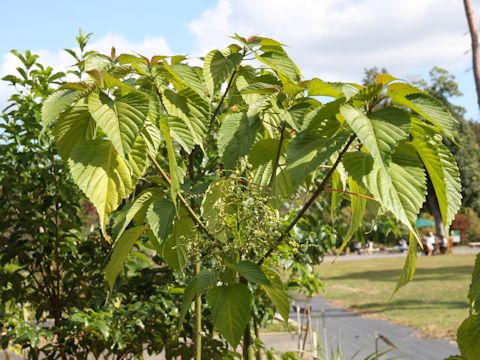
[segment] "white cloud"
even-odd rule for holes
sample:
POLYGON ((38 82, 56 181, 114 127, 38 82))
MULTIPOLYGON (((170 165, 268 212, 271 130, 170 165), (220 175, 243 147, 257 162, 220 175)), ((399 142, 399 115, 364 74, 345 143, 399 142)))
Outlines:
MULTIPOLYGON (((117 55, 125 52, 130 53, 136 52, 146 56, 152 56, 157 54, 168 55, 173 53, 166 40, 162 37, 154 37, 146 38, 141 42, 130 42, 121 35, 112 33, 107 34, 91 42, 87 49, 94 49, 103 53, 109 54, 112 46, 116 48, 117 55)), ((55 51, 40 49, 31 52, 40 56, 40 63, 51 66, 57 71, 65 71, 75 63, 74 59, 66 52, 62 50, 55 51)), ((11 53, 3 54, 3 58, 0 64, 0 78, 8 74, 16 74, 16 69, 20 64, 19 60, 11 53)), ((12 90, 5 82, 0 81, 0 108, 3 108, 9 95, 11 94, 12 90)))
POLYGON ((291 46, 288 50, 306 76, 319 76, 329 80, 343 80, 358 81, 362 76, 364 68, 376 65, 387 67, 390 72, 402 77, 417 73, 436 65, 462 71, 470 61, 469 56, 465 56, 453 64, 451 63, 469 48, 469 36, 461 36, 467 29, 462 2, 453 0, 407 0, 397 1, 375 0, 261 0, 220 0, 216 6, 203 12, 200 17, 189 24, 189 28, 196 38, 196 47, 193 52, 200 55, 212 48, 227 45, 231 40, 227 37, 236 32, 244 36, 257 35, 272 37, 291 46))

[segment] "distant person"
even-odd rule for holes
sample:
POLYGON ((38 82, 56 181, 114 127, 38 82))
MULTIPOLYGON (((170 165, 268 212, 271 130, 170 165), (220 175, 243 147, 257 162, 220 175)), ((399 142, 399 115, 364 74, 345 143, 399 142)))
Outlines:
POLYGON ((399 242, 399 249, 401 253, 405 253, 403 252, 407 251, 408 247, 407 242, 405 239, 401 239, 399 242))
POLYGON ((368 240, 367 243, 367 254, 369 255, 373 255, 374 249, 374 244, 373 240, 368 240))
POLYGON ((448 249, 448 241, 447 237, 443 236, 441 236, 440 239, 440 244, 439 242, 440 248, 440 253, 442 254, 446 254, 448 249))
POLYGON ((434 254, 434 253, 436 242, 435 235, 431 232, 429 232, 426 237, 425 239, 427 251, 426 255, 429 256, 435 255, 434 254))
POLYGON ((361 255, 362 244, 358 241, 357 241, 355 242, 354 242, 353 246, 353 250, 358 254, 356 255, 361 255))

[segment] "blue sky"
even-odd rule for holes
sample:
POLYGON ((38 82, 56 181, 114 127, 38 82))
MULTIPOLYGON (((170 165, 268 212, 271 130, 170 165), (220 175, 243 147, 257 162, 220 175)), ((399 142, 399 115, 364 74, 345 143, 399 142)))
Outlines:
MULTIPOLYGON (((67 56, 61 54, 61 49, 75 46, 74 38, 81 27, 85 32, 93 32, 92 46, 104 51, 113 44, 125 51, 137 50, 147 53, 169 52, 202 55, 209 49, 226 45, 229 41, 228 36, 236 32, 246 35, 260 34, 273 37, 289 45, 289 52, 307 77, 317 76, 329 81, 361 81, 363 68, 374 65, 384 66, 395 76, 410 80, 426 76, 428 69, 436 65, 446 68, 456 75, 464 96, 454 101, 467 108, 469 117, 476 120, 480 118, 471 71, 464 72, 470 67, 471 54, 462 55, 469 49, 469 37, 463 35, 467 30, 462 3, 458 0, 404 0, 400 1, 370 0, 208 0, 158 1, 148 0, 126 1, 100 1, 84 0, 79 3, 55 0, 44 1, 24 0, 3 2, 2 8, 4 16, 0 24, 2 39, 0 43, 0 75, 13 71, 16 65, 7 52, 13 48, 21 50, 30 49, 40 54, 44 61, 60 69, 69 65, 67 56)), ((0 83, 0 103, 4 103, 10 90, 0 83)))

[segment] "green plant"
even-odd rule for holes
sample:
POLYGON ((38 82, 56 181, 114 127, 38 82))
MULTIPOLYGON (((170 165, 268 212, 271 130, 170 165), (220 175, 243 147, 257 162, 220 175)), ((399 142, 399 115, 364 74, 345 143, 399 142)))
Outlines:
MULTIPOLYGON (((273 270, 276 249, 292 239, 288 235, 335 177, 350 194, 352 205, 351 223, 344 240, 344 247, 361 224, 368 196, 390 212, 410 230, 412 242, 417 237, 414 224, 426 194, 426 172, 431 177, 445 224, 449 225, 460 204, 460 182, 455 161, 442 142, 442 136, 454 138, 456 120, 440 102, 416 88, 387 75, 380 75, 368 86, 346 83, 327 83, 319 79, 303 80, 299 70, 278 41, 261 37, 244 38, 234 35, 235 43, 222 50, 213 50, 204 57, 202 67, 190 65, 184 56, 155 56, 151 58, 126 54, 91 54, 84 62, 86 76, 79 82, 65 84, 44 102, 42 113, 45 128, 53 130, 60 154, 68 164, 72 178, 96 207, 103 235, 114 242, 112 255, 105 272, 111 288, 132 246, 145 232, 159 254, 179 276, 188 275, 181 315, 182 321, 195 301, 196 358, 201 359, 201 335, 202 303, 205 295, 215 328, 235 348, 243 337, 243 358, 252 357, 251 316, 252 292, 263 291, 283 315, 288 315, 288 297, 280 280, 273 270), (125 199, 129 200, 110 226, 110 218, 125 199), (323 105, 318 96, 334 98, 323 105), (140 183, 144 191, 135 192, 140 183), (248 63, 253 57, 258 62, 248 63)), ((412 278, 415 252, 411 251, 398 287, 412 278)))
MULTIPOLYGON (((171 270, 149 245, 148 238, 137 242, 133 251, 117 281, 115 292, 107 299, 108 287, 104 280, 103 270, 111 251, 111 244, 97 231, 80 230, 90 203, 81 197, 56 149, 49 132, 43 132, 40 116, 42 103, 65 79, 65 73, 55 73, 51 68, 42 66, 37 56, 28 51, 24 54, 14 51, 22 64, 15 75, 9 75, 3 78, 16 88, 0 118, 0 196, 2 203, 0 213, 0 348, 25 352, 30 359, 45 358, 49 359, 66 358, 85 359, 92 356, 113 359, 140 357, 144 352, 159 353, 164 350, 168 358, 179 356, 190 357, 194 350, 190 344, 193 332, 191 325, 178 330, 177 326, 182 297, 178 289, 185 286, 184 278, 175 278, 171 270)), ((214 337, 211 320, 207 315, 203 321, 204 353, 208 358, 225 358, 230 353, 225 342, 214 337)), ((83 51, 89 36, 79 35, 80 53, 69 51, 78 61, 90 53, 83 51)), ((78 69, 71 71, 81 77, 82 61, 78 69)))
POLYGON ((462 323, 458 329, 457 334, 457 341, 461 356, 453 356, 448 359, 457 359, 476 360, 480 359, 480 255, 477 255, 472 275, 472 279, 468 295, 468 299, 470 304, 470 314, 462 323))

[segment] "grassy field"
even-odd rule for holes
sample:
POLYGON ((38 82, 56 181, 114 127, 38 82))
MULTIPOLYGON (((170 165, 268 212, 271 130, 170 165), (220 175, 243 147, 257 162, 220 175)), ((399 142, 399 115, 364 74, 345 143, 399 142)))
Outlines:
POLYGON ((390 320, 396 323, 416 328, 421 330, 421 335, 429 337, 448 337, 455 338, 456 329, 468 314, 467 296, 475 255, 457 255, 453 256, 418 257, 416 276, 413 281, 398 292, 389 304, 388 300, 394 289, 403 265, 404 258, 372 259, 336 262, 335 264, 324 263, 319 266, 318 271, 321 277, 325 282, 325 296, 332 302, 369 316, 390 320))

